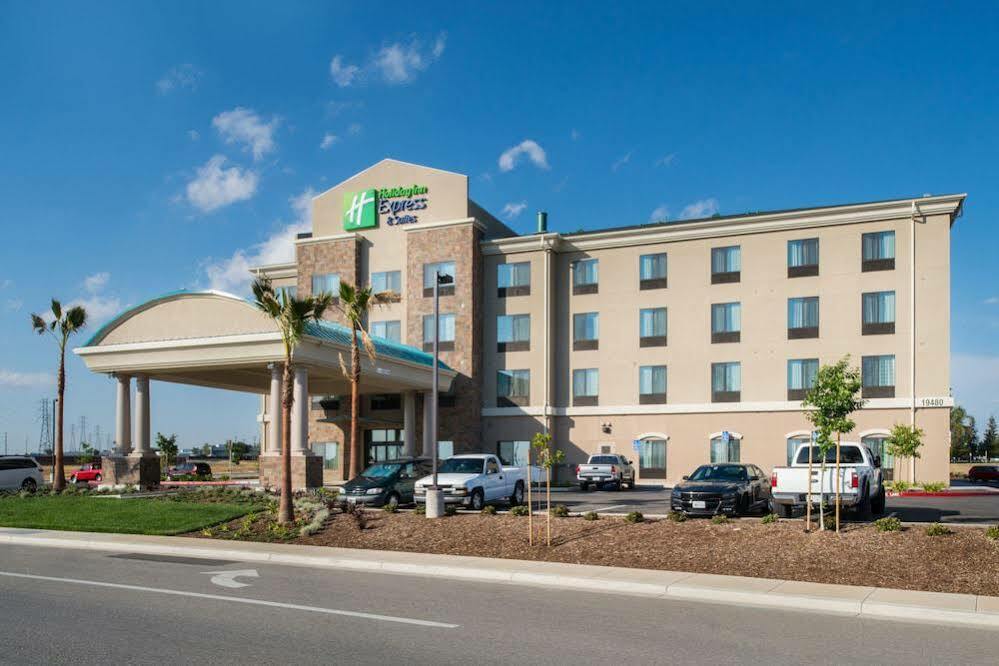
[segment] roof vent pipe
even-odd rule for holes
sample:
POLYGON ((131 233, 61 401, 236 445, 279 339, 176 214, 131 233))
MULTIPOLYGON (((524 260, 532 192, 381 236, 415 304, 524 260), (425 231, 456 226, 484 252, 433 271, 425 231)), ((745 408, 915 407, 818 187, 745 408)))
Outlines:
POLYGON ((547 212, 543 211, 539 211, 537 214, 537 232, 542 234, 547 232, 547 212))

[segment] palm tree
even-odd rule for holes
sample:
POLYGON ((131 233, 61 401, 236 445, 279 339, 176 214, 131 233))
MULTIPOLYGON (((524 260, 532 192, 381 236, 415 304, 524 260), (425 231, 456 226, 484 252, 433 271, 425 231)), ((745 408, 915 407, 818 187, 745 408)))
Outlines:
POLYGON ((48 323, 42 316, 31 314, 32 327, 40 335, 48 332, 54 337, 59 349, 59 365, 57 383, 57 400, 55 440, 53 444, 54 452, 54 473, 53 490, 62 491, 66 484, 63 455, 63 435, 65 376, 65 351, 69 337, 86 325, 86 310, 81 306, 73 306, 64 313, 60 302, 52 298, 51 305, 52 320, 48 323))
POLYGON ((252 286, 256 306, 277 324, 281 332, 284 349, 282 412, 282 466, 281 491, 277 522, 283 524, 292 522, 294 518, 291 498, 290 417, 293 403, 292 368, 294 350, 301 338, 308 322, 320 320, 332 301, 332 295, 324 293, 303 298, 291 297, 285 290, 276 293, 268 277, 256 278, 252 286))
POLYGON ((361 370, 359 340, 364 346, 369 357, 374 359, 375 355, 374 345, 363 325, 370 307, 390 301, 390 292, 373 292, 371 287, 360 287, 341 281, 339 287, 339 302, 337 306, 351 327, 351 365, 349 373, 344 369, 351 383, 351 410, 349 464, 349 478, 355 478, 361 471, 361 460, 359 436, 359 394, 361 370))

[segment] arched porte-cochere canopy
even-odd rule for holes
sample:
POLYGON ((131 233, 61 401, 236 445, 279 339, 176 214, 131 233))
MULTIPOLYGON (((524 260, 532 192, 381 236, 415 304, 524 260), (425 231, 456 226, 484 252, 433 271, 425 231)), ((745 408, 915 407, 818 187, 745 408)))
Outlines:
MULTIPOLYGON (((209 291, 171 293, 127 310, 96 332, 86 345, 75 350, 91 371, 112 375, 118 378, 115 447, 119 458, 154 458, 151 448, 149 414, 150 380, 154 380, 270 395, 270 414, 279 413, 281 381, 280 365, 285 354, 278 326, 248 301, 229 294, 209 291), (130 405, 132 378, 136 385, 134 419, 130 405)), ((292 452, 311 457, 308 445, 308 395, 348 395, 351 386, 341 369, 350 365, 351 329, 336 323, 324 321, 308 324, 294 354, 294 405, 291 428, 292 452)), ((415 393, 432 390, 433 357, 421 350, 380 338, 373 338, 375 357, 361 353, 362 391, 366 393, 402 393, 411 402, 415 393)), ((271 444, 262 454, 277 454, 276 443, 280 441, 280 420, 271 418, 268 433, 271 444)), ((442 363, 440 367, 440 391, 448 391, 456 372, 442 363)), ((122 472, 122 482, 128 481, 143 465, 134 460, 122 472)), ((406 425, 407 437, 413 439, 413 419, 406 425)), ((316 485, 310 482, 295 485, 316 485)))

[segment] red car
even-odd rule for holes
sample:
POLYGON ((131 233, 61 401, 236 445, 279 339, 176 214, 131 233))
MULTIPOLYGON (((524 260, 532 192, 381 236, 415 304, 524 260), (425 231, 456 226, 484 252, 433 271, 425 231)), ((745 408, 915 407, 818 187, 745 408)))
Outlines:
POLYGON ((995 481, 999 481, 999 466, 989 465, 983 466, 974 466, 969 469, 968 476, 969 480, 976 483, 995 481))
POLYGON ((70 476, 70 483, 77 483, 90 482, 92 481, 99 482, 102 480, 101 467, 101 462, 83 465, 78 471, 70 476))

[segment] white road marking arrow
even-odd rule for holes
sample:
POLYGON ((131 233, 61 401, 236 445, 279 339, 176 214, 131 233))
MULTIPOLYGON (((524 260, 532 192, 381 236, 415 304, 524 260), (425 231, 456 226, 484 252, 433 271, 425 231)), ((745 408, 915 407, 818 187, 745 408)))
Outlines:
POLYGON ((258 572, 254 569, 246 569, 248 570, 224 571, 200 572, 203 574, 212 575, 211 582, 216 585, 229 588, 240 588, 248 586, 249 584, 236 581, 235 578, 240 577, 260 578, 258 572))

